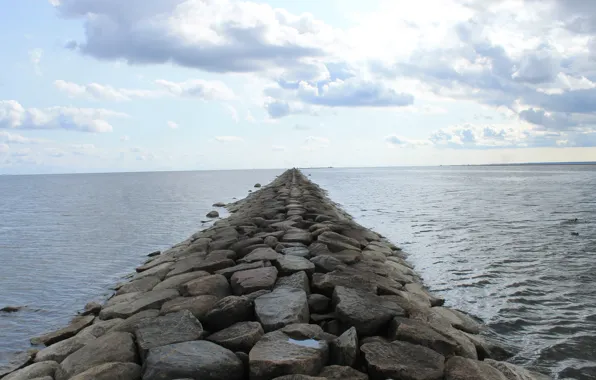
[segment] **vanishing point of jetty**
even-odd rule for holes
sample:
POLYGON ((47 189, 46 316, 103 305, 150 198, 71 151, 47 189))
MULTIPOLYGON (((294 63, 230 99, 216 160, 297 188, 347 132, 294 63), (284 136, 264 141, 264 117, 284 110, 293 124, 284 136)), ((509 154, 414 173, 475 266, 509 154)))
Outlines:
POLYGON ((228 206, 231 216, 162 253, 153 255, 128 282, 117 286, 114 296, 102 305, 91 303, 65 328, 32 339, 32 343, 46 346, 41 349, 21 355, 4 374, 3 380, 184 380, 367 380, 476 380, 542 380, 550 377, 504 362, 511 354, 482 334, 483 326, 474 318, 460 311, 444 307, 444 300, 428 292, 399 249, 379 235, 357 224, 297 169, 285 172, 269 185, 228 206))

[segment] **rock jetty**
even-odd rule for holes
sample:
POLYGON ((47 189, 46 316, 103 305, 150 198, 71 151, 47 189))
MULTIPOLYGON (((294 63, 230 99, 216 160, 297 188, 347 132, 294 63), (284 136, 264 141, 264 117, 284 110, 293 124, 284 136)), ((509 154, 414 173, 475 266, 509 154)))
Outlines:
POLYGON ((483 327, 476 319, 460 311, 445 307, 443 298, 429 293, 400 250, 381 236, 359 225, 327 198, 325 192, 296 169, 291 169, 245 199, 226 206, 232 215, 158 255, 152 256, 127 283, 119 285, 114 295, 102 305, 91 305, 67 327, 33 339, 46 345, 2 380, 176 380, 192 379, 199 380, 386 380, 469 380, 546 379, 550 378, 506 362, 508 352, 481 334, 483 327))

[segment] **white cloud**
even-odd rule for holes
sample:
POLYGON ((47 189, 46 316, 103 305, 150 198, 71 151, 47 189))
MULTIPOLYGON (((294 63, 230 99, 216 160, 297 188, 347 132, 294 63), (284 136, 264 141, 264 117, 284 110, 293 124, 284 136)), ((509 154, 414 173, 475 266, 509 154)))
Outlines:
POLYGON ((18 134, 12 133, 5 131, 0 131, 0 142, 12 143, 17 144, 36 144, 44 142, 44 140, 40 139, 38 139, 28 138, 18 134))
POLYGON ((214 139, 219 142, 223 143, 236 142, 240 142, 244 140, 241 137, 237 136, 215 136, 214 139))
POLYGON ((226 85, 222 82, 218 81, 192 80, 188 80, 183 82, 173 82, 165 80, 156 80, 155 83, 164 88, 173 95, 197 98, 205 100, 230 100, 235 98, 234 92, 226 85))
POLYGON ((167 121, 167 126, 171 129, 175 129, 179 128, 179 126, 176 122, 172 121, 167 121))
POLYGON ((225 105, 226 109, 231 116, 232 118, 235 122, 239 122, 239 118, 237 110, 232 106, 228 104, 225 105))
POLYGON ((311 151, 319 149, 327 148, 329 146, 330 142, 329 138, 318 136, 308 136, 304 141, 303 145, 302 146, 303 149, 311 151))
POLYGON ((39 48, 37 48, 29 51, 29 58, 34 68, 36 74, 41 76, 42 74, 40 66, 41 59, 43 54, 43 50, 39 48))
POLYGON ((272 148, 273 151, 281 152, 286 150, 287 148, 285 146, 277 145, 273 145, 272 148))
POLYGON ((421 140, 409 139, 402 136, 396 135, 390 135, 385 137, 385 142, 391 147, 400 147, 405 148, 425 146, 432 145, 432 143, 428 140, 421 140))
POLYGON ((10 148, 10 146, 9 145, 4 143, 0 143, 0 154, 5 154, 9 152, 10 148))
POLYGON ((307 125, 301 124, 295 124, 293 128, 293 129, 303 131, 312 129, 307 125))

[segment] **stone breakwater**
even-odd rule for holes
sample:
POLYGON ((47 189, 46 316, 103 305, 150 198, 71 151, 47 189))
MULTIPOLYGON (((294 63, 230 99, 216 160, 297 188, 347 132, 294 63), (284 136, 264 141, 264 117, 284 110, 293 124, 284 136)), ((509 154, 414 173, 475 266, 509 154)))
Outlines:
POLYGON ((483 327, 476 319, 460 311, 444 307, 444 300, 428 292, 399 249, 375 233, 359 225, 327 198, 323 191, 296 169, 288 170, 271 183, 238 202, 227 206, 232 215, 160 254, 154 253, 128 282, 117 286, 114 296, 102 305, 91 302, 67 327, 32 339, 32 343, 46 345, 43 349, 16 357, 12 367, 0 372, 4 380, 159 380, 173 379, 228 380, 325 380, 381 380, 496 379, 542 380, 548 377, 505 362, 510 353, 481 334, 483 327))

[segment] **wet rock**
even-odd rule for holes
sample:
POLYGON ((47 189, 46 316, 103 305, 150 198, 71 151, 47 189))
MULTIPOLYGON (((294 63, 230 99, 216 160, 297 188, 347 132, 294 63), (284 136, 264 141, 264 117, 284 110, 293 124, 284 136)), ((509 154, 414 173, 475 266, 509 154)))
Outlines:
POLYGON ((222 202, 219 202, 215 203, 211 206, 216 207, 225 207, 226 205, 226 204, 222 202))
POLYGON ((262 268, 252 269, 235 272, 231 277, 230 281, 234 294, 241 295, 251 293, 259 290, 272 289, 276 281, 278 270, 274 267, 264 267, 262 268))
POLYGON ((527 370, 524 368, 510 363, 492 360, 493 359, 488 359, 483 362, 500 371, 508 380, 551 380, 551 377, 543 374, 527 370))
POLYGON ((206 339, 235 352, 239 351, 248 353, 256 343, 260 340, 264 333, 263 329, 260 323, 256 322, 239 322, 230 326, 207 337, 206 339))
POLYGON ((317 376, 302 375, 298 374, 299 375, 286 375, 274 378, 273 380, 327 380, 326 378, 317 376))
POLYGON ((170 344, 200 339, 203 334, 203 327, 197 318, 188 310, 183 310, 178 312, 169 314, 150 320, 146 320, 140 323, 135 332, 136 339, 140 354, 145 357, 149 349, 170 344))
POLYGON ((302 290, 284 287, 280 287, 267 294, 261 296, 255 299, 255 312, 257 319, 262 325, 266 332, 272 331, 293 323, 308 323, 309 319, 309 312, 306 293, 302 290))
POLYGON ((135 363, 125 363, 115 362, 113 363, 108 363, 96 366, 70 379, 72 380, 141 380, 141 367, 135 363))
POLYGON ((43 344, 47 346, 55 343, 69 338, 77 334, 81 330, 91 324, 95 318, 95 317, 91 315, 89 316, 84 316, 75 318, 71 324, 66 327, 50 333, 45 334, 41 336, 32 338, 31 340, 31 344, 43 344))
POLYGON ((462 333, 473 343, 476 348, 477 353, 480 360, 488 359, 501 360, 501 361, 506 360, 512 357, 514 354, 504 347, 497 343, 492 341, 490 338, 478 335, 466 333, 462 333))
POLYGON ((0 312, 10 313, 14 313, 19 311, 23 309, 26 306, 6 306, 2 308, 1 307, 0 312))
POLYGON ((331 252, 339 252, 345 250, 353 250, 360 251, 360 243, 356 240, 331 231, 323 233, 319 235, 317 241, 324 244, 328 247, 331 252))
POLYGON ((311 293, 310 292, 309 280, 307 275, 305 271, 300 271, 288 276, 278 278, 274 288, 283 287, 288 287, 295 288, 303 290, 307 294, 311 293))
POLYGON ((18 370, 31 362, 32 358, 31 354, 27 352, 23 352, 18 354, 13 357, 6 363, 0 366, 0 379, 7 374, 11 373, 18 370))
POLYGON ((480 332, 481 326, 473 319, 467 315, 459 311, 442 307, 433 307, 433 312, 437 313, 444 318, 447 319, 452 326, 468 333, 477 334, 480 332))
POLYGON ((159 316, 159 310, 152 309, 148 310, 145 310, 131 316, 111 329, 115 332, 125 332, 134 333, 134 332, 141 321, 159 316))
POLYGON ((28 380, 37 378, 41 378, 47 376, 53 377, 55 373, 59 367, 59 363, 52 361, 47 361, 43 362, 35 363, 19 370, 11 373, 1 379, 6 380, 28 380))
POLYGON ((415 380, 438 380, 443 379, 444 364, 445 358, 431 349, 405 342, 396 341, 392 343, 375 342, 363 344, 361 348, 368 370, 371 380, 384 380, 389 378, 415 380))
POLYGON ((100 304, 96 302, 88 302, 84 307, 83 312, 80 314, 84 316, 89 315, 98 315, 102 308, 101 304, 100 304))
POLYGON ((127 318, 141 311, 149 309, 159 309, 166 302, 179 296, 178 290, 173 289, 166 289, 162 290, 152 291, 142 294, 142 298, 139 298, 129 303, 123 302, 104 308, 100 313, 99 317, 105 320, 115 318, 127 318))
POLYGON ((318 375, 327 380, 369 380, 367 375, 352 368, 347 366, 332 365, 323 368, 323 370, 318 375))
POLYGON ((260 188, 261 186, 261 184, 259 183, 257 183, 253 186, 256 188, 260 188))
POLYGON ((428 324, 418 321, 401 317, 393 318, 389 330, 388 335, 390 339, 404 341, 427 347, 445 356, 453 356, 457 348, 457 342, 436 331, 428 324))
MULTIPOLYGON (((145 277, 131 282, 124 285, 117 290, 116 295, 118 295, 135 292, 147 292, 153 289, 156 285, 160 283, 160 278, 153 276, 147 276, 145 277)), ((99 305, 100 309, 101 311, 101 305, 99 305)))
POLYGON ((277 258, 274 263, 277 268, 281 276, 290 275, 297 272, 303 271, 309 274, 314 273, 315 265, 307 259, 302 257, 289 255, 285 255, 277 258))
POLYGON ((173 276, 169 276, 163 281, 156 285, 153 289, 154 291, 168 289, 178 289, 180 285, 181 285, 194 279, 204 277, 209 275, 209 273, 204 271, 193 271, 195 272, 186 273, 178 275, 173 276))
POLYGON ((218 331, 228 327, 236 323, 253 319, 254 313, 254 306, 253 301, 245 297, 231 296, 223 298, 214 304, 212 309, 207 314, 204 319, 206 327, 211 331, 218 331))
POLYGON ((146 255, 149 257, 153 257, 158 256, 161 254, 161 251, 155 251, 153 252, 152 252, 146 255))
POLYGON ((219 213, 217 211, 213 210, 206 214, 206 217, 211 218, 215 218, 219 217, 219 213))
POLYGON ((488 380, 507 380, 507 377, 496 368, 486 363, 456 356, 454 356, 445 362, 445 380, 473 380, 477 379, 488 380))
POLYGON ((335 257, 328 255, 321 255, 311 258, 310 260, 315 266, 315 271, 321 273, 326 273, 334 271, 339 268, 343 267, 345 265, 342 261, 335 257))
POLYGON ((331 300, 327 297, 323 295, 319 294, 312 294, 308 296, 308 301, 309 309, 311 313, 319 313, 317 314, 325 313, 329 309, 329 305, 331 300))
POLYGON ((215 274, 216 275, 205 276, 188 282, 180 286, 181 295, 187 296, 212 295, 222 298, 231 294, 231 290, 227 280, 223 275, 215 274))
POLYGON ((445 300, 442 298, 431 295, 421 284, 415 283, 409 283, 404 286, 406 291, 416 294, 428 299, 429 303, 433 306, 441 306, 444 304, 445 300))
POLYGON ((287 335, 280 331, 275 331, 264 335, 262 339, 253 347, 249 354, 249 368, 251 380, 266 380, 285 375, 293 374, 316 375, 323 367, 327 361, 328 355, 328 344, 324 341, 319 341, 311 339, 307 340, 294 340, 287 335))
POLYGON ((337 365, 350 367, 354 366, 358 358, 359 352, 359 348, 357 332, 355 328, 353 326, 340 336, 331 342, 331 349, 330 362, 337 365))
POLYGON ((204 321, 204 318, 219 299, 219 297, 211 295, 202 295, 194 297, 179 297, 164 303, 160 311, 161 315, 178 312, 182 310, 188 310, 197 318, 204 321))
POLYGON ((267 246, 268 247, 264 247, 256 248, 237 262, 242 263, 248 263, 258 261, 272 261, 282 256, 274 250, 267 246))
POLYGON ((190 341, 150 349, 143 368, 143 380, 181 379, 185 378, 207 380, 242 380, 244 376, 244 370, 242 362, 233 352, 209 341, 190 341))

